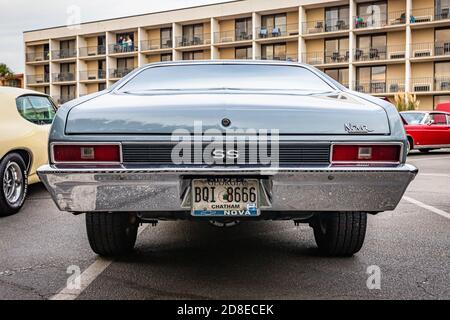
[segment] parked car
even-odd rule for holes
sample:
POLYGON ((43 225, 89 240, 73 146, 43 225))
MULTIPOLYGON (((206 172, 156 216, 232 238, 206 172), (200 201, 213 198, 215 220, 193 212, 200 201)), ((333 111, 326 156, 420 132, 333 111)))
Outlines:
POLYGON ((0 216, 12 215, 20 210, 26 198, 28 185, 39 181, 36 171, 39 166, 48 163, 48 137, 50 126, 56 112, 56 108, 50 97, 44 94, 32 91, 14 88, 0 87, 0 177, 2 181, 2 188, 0 194, 0 216))
POLYGON ((50 164, 38 169, 39 175, 60 209, 75 214, 86 213, 87 232, 92 250, 101 255, 113 257, 133 250, 139 224, 170 220, 209 221, 216 225, 233 225, 235 221, 274 220, 291 220, 312 225, 319 250, 331 256, 349 256, 359 251, 365 239, 367 215, 395 209, 409 184, 418 172, 415 167, 405 164, 407 140, 400 116, 392 104, 370 96, 350 91, 313 67, 296 63, 259 61, 187 61, 153 64, 138 69, 104 92, 92 95, 67 103, 59 109, 50 134, 50 164))
POLYGON ((436 112, 437 111, 447 112, 450 113, 450 102, 445 102, 447 103, 443 103, 437 104, 436 108, 436 112))
POLYGON ((437 111, 407 111, 400 113, 402 118, 403 118, 408 139, 409 150, 416 149, 423 153, 427 153, 431 150, 443 148, 450 148, 450 113, 437 111))

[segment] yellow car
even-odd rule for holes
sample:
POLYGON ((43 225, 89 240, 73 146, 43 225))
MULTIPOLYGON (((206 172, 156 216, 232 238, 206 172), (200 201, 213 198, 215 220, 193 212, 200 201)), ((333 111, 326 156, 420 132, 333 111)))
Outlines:
POLYGON ((12 215, 20 210, 24 203, 27 193, 28 184, 32 184, 39 181, 36 171, 39 166, 48 163, 47 146, 50 127, 56 112, 56 107, 50 97, 44 94, 32 91, 14 88, 0 87, 0 177, 1 181, 0 198, 0 216, 12 215))

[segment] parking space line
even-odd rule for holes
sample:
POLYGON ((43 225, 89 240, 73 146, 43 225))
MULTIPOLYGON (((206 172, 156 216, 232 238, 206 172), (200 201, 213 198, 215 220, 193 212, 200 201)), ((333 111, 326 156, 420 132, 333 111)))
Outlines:
POLYGON ((450 174, 440 174, 424 173, 419 174, 422 176, 438 177, 445 177, 450 178, 450 174))
POLYGON ((437 214, 448 219, 450 219, 450 213, 448 213, 444 211, 429 205, 423 203, 419 201, 409 197, 405 196, 403 199, 409 202, 422 208, 437 214))
MULTIPOLYGON (((51 297, 49 300, 74 300, 97 278, 102 274, 104 270, 110 266, 114 261, 113 259, 107 259, 99 257, 80 275, 81 284, 79 289, 69 289, 66 287, 57 294, 51 297)), ((149 224, 143 226, 139 229, 138 234, 139 235, 148 228, 149 224)))

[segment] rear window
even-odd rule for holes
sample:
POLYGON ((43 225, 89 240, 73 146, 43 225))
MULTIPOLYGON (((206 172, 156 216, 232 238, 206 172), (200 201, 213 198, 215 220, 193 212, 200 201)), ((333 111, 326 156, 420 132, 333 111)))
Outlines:
POLYGON ((408 124, 412 125, 417 124, 421 124, 426 114, 424 113, 402 113, 401 115, 408 124))
POLYGON ((163 90, 228 89, 284 90, 298 90, 324 92, 329 92, 334 90, 330 85, 308 69, 302 67, 296 66, 258 65, 209 64, 211 65, 185 65, 153 67, 147 69, 138 74, 123 86, 119 91, 128 93, 163 90))
POLYGON ((54 118, 56 113, 56 109, 54 105, 51 100, 47 97, 43 96, 38 96, 29 95, 18 97, 16 100, 17 109, 20 115, 25 119, 35 124, 42 125, 51 124, 54 118))

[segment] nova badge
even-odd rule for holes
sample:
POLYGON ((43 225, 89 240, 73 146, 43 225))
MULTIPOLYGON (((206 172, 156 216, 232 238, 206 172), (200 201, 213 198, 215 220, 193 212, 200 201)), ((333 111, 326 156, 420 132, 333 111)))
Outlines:
POLYGON ((356 125, 351 123, 347 123, 346 125, 345 123, 345 131, 350 134, 365 134, 370 133, 375 131, 370 129, 369 129, 367 125, 356 125))

